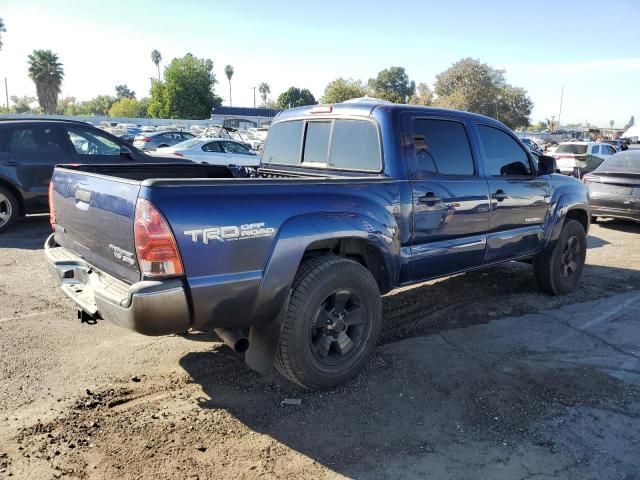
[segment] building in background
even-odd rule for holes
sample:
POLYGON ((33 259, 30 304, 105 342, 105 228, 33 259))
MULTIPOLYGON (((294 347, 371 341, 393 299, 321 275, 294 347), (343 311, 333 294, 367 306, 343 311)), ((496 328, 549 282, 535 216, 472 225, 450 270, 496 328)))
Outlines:
POLYGON ((272 120, 280 110, 267 108, 254 108, 236 107, 223 106, 212 109, 211 116, 212 123, 229 127, 241 129, 256 128, 270 125, 272 120))

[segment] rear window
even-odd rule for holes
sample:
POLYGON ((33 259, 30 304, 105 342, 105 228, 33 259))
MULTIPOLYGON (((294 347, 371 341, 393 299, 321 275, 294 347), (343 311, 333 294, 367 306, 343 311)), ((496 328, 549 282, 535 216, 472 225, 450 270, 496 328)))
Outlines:
POLYGON ((202 143, 201 139, 194 138, 192 139, 186 140, 175 145, 174 146, 173 148, 178 149, 188 149, 202 143))
POLYGON ((636 173, 640 173, 640 152, 620 152, 613 155, 607 159, 597 168, 596 172, 636 173))
POLYGON ((560 154, 558 153, 573 154, 586 154, 587 150, 587 145, 578 145, 566 144, 564 145, 560 145, 556 148, 555 153, 560 154))
POLYGON ((380 171, 382 166, 379 136, 376 125, 368 120, 334 119, 330 120, 312 120, 306 121, 298 120, 278 123, 272 126, 264 149, 263 162, 276 164, 295 165, 365 171, 380 171))
POLYGON ((264 149, 263 156, 263 162, 286 165, 296 165, 300 163, 300 158, 302 139, 302 132, 304 125, 304 121, 290 121, 276 124, 271 127, 264 149))

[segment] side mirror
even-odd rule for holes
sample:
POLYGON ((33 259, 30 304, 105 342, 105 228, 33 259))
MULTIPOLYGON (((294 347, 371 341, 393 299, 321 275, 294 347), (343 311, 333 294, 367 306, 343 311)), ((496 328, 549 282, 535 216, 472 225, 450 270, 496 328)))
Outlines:
POLYGON ((539 155, 538 158, 538 171, 540 175, 544 175, 556 173, 558 169, 556 161, 554 157, 545 155, 539 155))

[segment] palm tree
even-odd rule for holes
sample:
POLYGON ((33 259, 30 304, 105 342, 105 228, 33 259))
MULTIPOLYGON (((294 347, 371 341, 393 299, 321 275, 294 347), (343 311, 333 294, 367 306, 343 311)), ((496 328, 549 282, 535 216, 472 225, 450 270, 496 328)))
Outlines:
MULTIPOLYGON (((2 18, 0 18, 0 33, 6 32, 6 28, 4 24, 4 22, 2 18)), ((0 37, 0 51, 2 48, 1 34, 0 37)))
POLYGON ((158 80, 161 80, 160 73, 159 65, 162 59, 162 55, 161 54, 157 49, 155 49, 151 52, 151 56, 152 62, 156 65, 158 72, 158 80))
POLYGON ((64 75, 63 65, 59 62, 58 56, 49 50, 35 50, 28 57, 29 68, 28 71, 29 77, 33 80, 36 85, 36 90, 39 103, 46 115, 56 113, 58 96, 62 88, 60 88, 64 75))
POLYGON ((224 69, 225 74, 229 82, 229 105, 232 106, 231 85, 231 79, 234 73, 234 68, 230 65, 226 65, 224 69))
POLYGON ((266 107, 267 97, 269 93, 271 93, 270 87, 268 83, 264 82, 263 82, 259 84, 258 89, 260 93, 263 103, 264 107, 266 107))

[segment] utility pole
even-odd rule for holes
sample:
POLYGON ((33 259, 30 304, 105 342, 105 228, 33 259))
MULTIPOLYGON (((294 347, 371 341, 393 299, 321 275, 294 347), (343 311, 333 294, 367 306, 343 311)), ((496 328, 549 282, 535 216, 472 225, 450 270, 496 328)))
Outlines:
POLYGON ((564 86, 562 86, 561 92, 560 103, 558 119, 558 128, 562 127, 561 126, 561 120, 562 106, 563 100, 564 86))
POLYGON ((9 99, 7 82, 7 78, 5 77, 4 81, 5 85, 6 103, 6 107, 8 111, 9 108, 9 99))
POLYGON ((253 105, 255 109, 256 107, 256 88, 258 88, 254 86, 253 88, 252 86, 253 92, 253 105))

